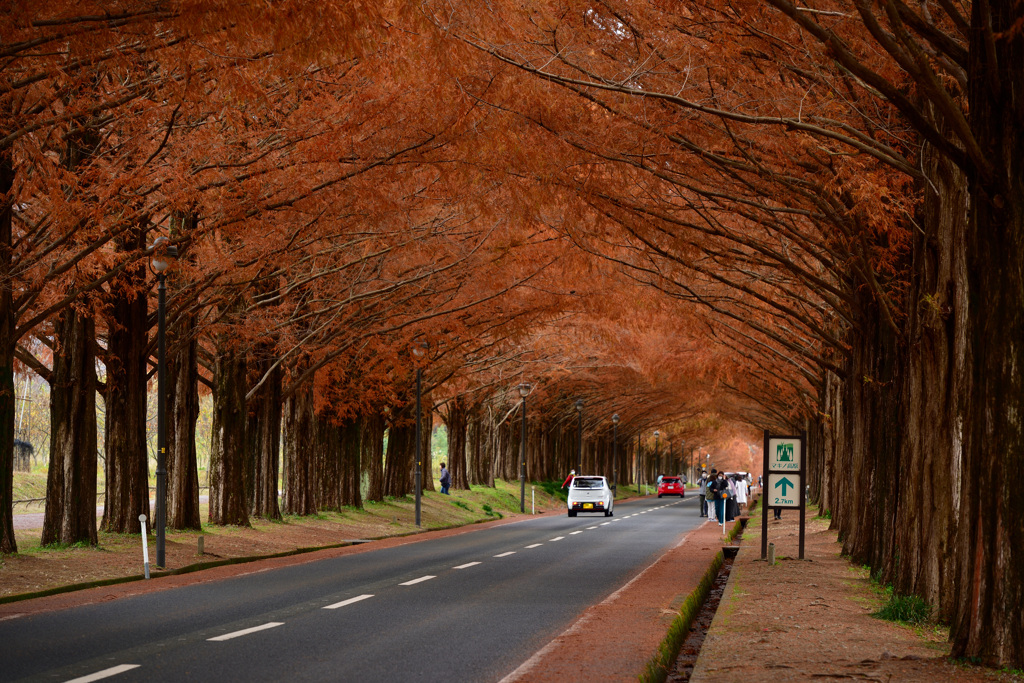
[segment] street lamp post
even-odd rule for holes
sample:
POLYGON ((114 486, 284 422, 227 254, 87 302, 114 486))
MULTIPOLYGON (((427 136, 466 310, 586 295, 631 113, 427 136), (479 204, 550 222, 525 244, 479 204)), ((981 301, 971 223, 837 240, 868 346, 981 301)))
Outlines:
POLYGON ((582 420, 583 400, 579 399, 574 403, 578 414, 578 447, 577 470, 577 474, 582 473, 582 420))
MULTIPOLYGON (((656 467, 660 469, 660 464, 658 446, 658 441, 660 434, 659 430, 655 430, 654 433, 655 440, 654 449, 654 460, 656 467)), ((657 476, 657 473, 654 474, 657 476)))
MULTIPOLYGON (((415 476, 415 523, 417 527, 421 527, 421 503, 422 481, 422 412, 421 405, 422 383, 422 368, 418 365, 416 371, 416 426, 415 430, 416 448, 415 455, 416 459, 415 476)), ((426 352, 425 344, 419 343, 413 345, 411 352, 417 361, 422 360, 426 352)))
POLYGON ((166 425, 166 296, 165 273, 170 268, 173 258, 177 257, 177 246, 169 244, 168 238, 161 236, 154 241, 150 267, 156 275, 158 283, 158 348, 157 371, 157 454, 155 515, 154 526, 156 533, 156 565, 161 568, 165 567, 166 494, 166 448, 167 444, 166 425))
POLYGON ((642 495, 640 487, 641 477, 641 456, 642 452, 641 447, 641 436, 638 432, 637 439, 637 448, 636 471, 636 483, 638 496, 642 495))
POLYGON ((612 418, 613 426, 613 448, 612 469, 613 481, 612 488, 614 492, 617 488, 617 426, 620 422, 620 418, 618 414, 613 414, 612 418))
POLYGON ((520 473, 521 491, 521 513, 525 513, 525 481, 526 475, 525 462, 526 424, 526 399, 531 389, 531 385, 527 383, 521 383, 518 388, 522 401, 522 417, 521 440, 521 469, 520 473))

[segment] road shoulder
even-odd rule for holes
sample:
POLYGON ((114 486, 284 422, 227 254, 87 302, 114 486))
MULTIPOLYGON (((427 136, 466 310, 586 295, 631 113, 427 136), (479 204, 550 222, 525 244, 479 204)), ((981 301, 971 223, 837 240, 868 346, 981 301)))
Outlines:
POLYGON ((588 608, 576 622, 522 665, 503 679, 501 683, 550 681, 560 683, 594 675, 602 680, 634 681, 657 651, 684 600, 698 585, 715 555, 722 547, 721 527, 704 522, 702 526, 682 534, 674 546, 625 585, 597 605, 588 608))

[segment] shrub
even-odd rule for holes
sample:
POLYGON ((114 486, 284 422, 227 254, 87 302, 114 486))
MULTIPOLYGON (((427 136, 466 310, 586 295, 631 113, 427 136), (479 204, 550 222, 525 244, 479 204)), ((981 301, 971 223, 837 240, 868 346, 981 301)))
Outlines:
POLYGON ((884 606, 872 615, 884 620, 915 624, 925 623, 930 620, 932 609, 928 603, 918 596, 914 595, 898 595, 890 591, 889 600, 884 606))

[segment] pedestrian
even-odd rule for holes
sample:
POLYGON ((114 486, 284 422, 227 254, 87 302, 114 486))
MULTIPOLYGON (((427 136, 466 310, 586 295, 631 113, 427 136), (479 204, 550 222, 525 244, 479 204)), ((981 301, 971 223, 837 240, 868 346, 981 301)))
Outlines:
POLYGON ((717 472, 714 478, 708 486, 708 490, 714 503, 714 519, 719 522, 726 519, 726 501, 728 497, 728 485, 726 481, 724 472, 717 472))
POLYGON ((726 500, 726 521, 731 522, 739 515, 738 496, 738 478, 736 474, 732 474, 726 479, 728 496, 726 500))
POLYGON ((708 512, 707 507, 707 500, 706 496, 707 492, 708 476, 707 471, 702 471, 698 483, 699 505, 700 517, 707 517, 708 512))
POLYGON ((451 478, 449 470, 446 469, 446 465, 443 461, 440 466, 440 475, 441 493, 449 496, 449 489, 451 482, 451 478))
POLYGON ((738 506, 741 510, 745 508, 748 502, 748 488, 746 475, 741 475, 736 482, 736 497, 738 506))
POLYGON ((561 488, 566 488, 571 486, 573 480, 576 474, 573 468, 568 476, 564 482, 561 488))

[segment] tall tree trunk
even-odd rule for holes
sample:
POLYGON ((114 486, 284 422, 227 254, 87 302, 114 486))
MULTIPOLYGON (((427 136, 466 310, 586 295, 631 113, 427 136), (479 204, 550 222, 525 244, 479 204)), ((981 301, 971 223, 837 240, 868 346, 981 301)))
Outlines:
POLYGON ((448 450, 447 454, 448 464, 451 474, 452 488, 469 490, 470 486, 469 474, 466 453, 467 421, 468 415, 465 401, 461 396, 457 396, 449 404, 446 418, 446 426, 448 434, 448 450))
POLYGON ((928 179, 921 187, 923 198, 915 238, 908 303, 908 370, 904 388, 902 425, 904 436, 905 481, 915 482, 914 486, 901 486, 895 523, 898 560, 889 572, 893 588, 900 594, 917 594, 938 608, 939 617, 949 620, 955 611, 955 543, 959 504, 959 445, 962 439, 964 366, 966 349, 967 291, 965 245, 969 202, 966 177, 956 166, 928 144, 922 144, 922 168, 928 179))
POLYGON ((194 316, 180 317, 170 338, 170 348, 174 350, 169 354, 167 372, 169 383, 167 401, 169 407, 167 443, 168 494, 167 525, 173 529, 202 529, 199 500, 200 494, 195 433, 199 412, 198 379, 198 343, 191 333, 196 321, 194 316))
POLYGON ((95 402, 97 385, 94 354, 95 332, 93 319, 71 306, 60 313, 55 324, 55 348, 50 395, 51 413, 50 455, 42 540, 43 545, 58 543, 97 542, 96 507, 97 459, 97 442, 95 402))
POLYGON ((13 476, 15 405, 13 364, 16 341, 14 337, 14 313, 12 303, 12 238, 13 188, 14 174, 9 150, 0 153, 0 554, 18 552, 13 527, 13 476))
MULTIPOLYGON (((173 319, 168 332, 167 376, 169 380, 167 390, 168 421, 167 430, 167 527, 174 529, 202 529, 196 439, 196 427, 200 410, 198 390, 198 344, 195 332, 197 317, 193 314, 180 314, 173 319)), ((174 214, 171 220, 171 236, 191 235, 197 229, 198 219, 195 213, 174 214)), ((172 302, 182 291, 182 278, 173 268, 167 275, 167 285, 172 302)), ((185 247, 180 247, 179 260, 190 259, 185 247)))
POLYGON ((317 434, 314 483, 316 491, 315 505, 318 510, 339 510, 341 506, 342 433, 342 428, 325 415, 317 414, 314 419, 317 434))
MULTIPOLYGON (((149 462, 146 438, 148 315, 145 266, 140 263, 112 282, 108 294, 106 371, 107 377, 104 396, 106 407, 105 434, 105 497, 102 529, 115 533, 141 533, 140 513, 151 519, 149 503, 149 462)), ((135 227, 119 241, 118 248, 125 253, 145 247, 145 231, 135 227)))
POLYGON ((415 439, 415 421, 414 414, 415 406, 410 404, 400 409, 392 409, 393 421, 389 429, 385 465, 383 495, 393 497, 403 497, 414 491, 411 474, 414 463, 415 439))
POLYGON ((383 442, 385 427, 385 419, 378 409, 361 418, 360 442, 361 468, 368 485, 366 499, 370 501, 382 501, 384 476, 383 459, 384 449, 383 442))
POLYGON ((362 450, 361 437, 363 433, 362 418, 348 419, 338 428, 340 440, 341 455, 340 470, 340 505, 362 508, 361 492, 361 454, 362 450))
POLYGON ((210 524, 249 526, 248 510, 244 489, 243 466, 246 443, 246 363, 244 355, 235 349, 225 340, 219 340, 213 372, 213 416, 209 474, 209 520, 210 524))
POLYGON ((286 467, 284 511, 289 514, 302 515, 316 514, 316 506, 315 471, 315 429, 313 405, 313 382, 307 382, 296 390, 285 402, 284 455, 286 467))
POLYGON ((987 664, 1024 669, 1024 561, 1024 498, 1019 492, 1024 463, 1024 287, 1024 111, 1024 42, 1020 31, 1021 5, 1014 0, 995 0, 989 3, 973 2, 968 65, 968 105, 972 130, 989 169, 977 169, 971 181, 971 210, 967 241, 969 355, 972 359, 960 490, 962 531, 959 536, 958 607, 951 629, 954 656, 977 657, 987 664))
POLYGON ((254 516, 267 519, 281 519, 281 512, 278 500, 279 476, 279 464, 281 444, 282 394, 282 374, 279 368, 269 369, 276 359, 269 357, 256 364, 255 376, 259 378, 270 373, 251 401, 250 423, 248 429, 251 468, 247 477, 250 488, 251 512, 254 516))

